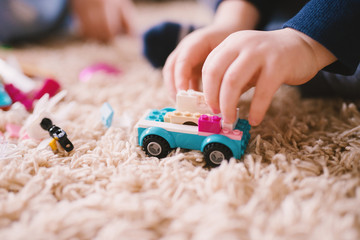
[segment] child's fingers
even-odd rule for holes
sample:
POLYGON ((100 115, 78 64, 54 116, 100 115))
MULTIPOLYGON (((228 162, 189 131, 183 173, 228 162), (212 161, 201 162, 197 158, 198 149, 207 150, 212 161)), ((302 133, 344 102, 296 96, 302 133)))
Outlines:
POLYGON ((199 65, 193 69, 191 78, 189 80, 189 88, 194 90, 197 91, 199 90, 199 79, 201 78, 201 74, 202 64, 199 65))
POLYGON ((110 2, 105 2, 103 6, 103 12, 104 14, 102 22, 104 29, 105 27, 105 32, 104 36, 105 40, 110 40, 120 32, 122 22, 121 17, 122 19, 123 15, 118 5, 110 4, 110 2))
POLYGON ((236 119, 236 110, 237 104, 241 95, 253 86, 253 82, 257 80, 253 78, 257 76, 257 72, 260 66, 258 60, 250 55, 243 53, 229 66, 224 75, 221 87, 219 96, 220 108, 223 118, 226 123, 233 123, 236 119))
POLYGON ((107 40, 109 33, 109 29, 106 22, 107 21, 107 17, 104 9, 103 6, 94 6, 93 7, 92 5, 81 11, 84 11, 81 13, 82 17, 81 24, 83 32, 84 35, 91 38, 102 40, 107 40))
POLYGON ((99 22, 98 21, 94 21, 93 14, 87 9, 84 13, 84 20, 81 25, 82 27, 83 33, 86 37, 95 38, 96 38, 98 33, 97 33, 96 29, 98 29, 99 22))
POLYGON ((174 75, 175 77, 175 86, 177 90, 185 90, 189 89, 189 78, 191 75, 192 70, 192 66, 188 56, 188 52, 186 51, 181 51, 178 56, 175 65, 174 75))
MULTIPOLYGON (((206 57, 208 53, 207 48, 203 46, 203 42, 202 44, 197 38, 195 44, 187 42, 182 45, 176 60, 175 65, 174 78, 175 76, 175 85, 177 90, 185 90, 189 89, 191 78, 194 82, 196 76, 200 76, 200 69, 199 66, 201 66, 206 57), (199 73, 196 73, 197 70, 199 73)), ((198 79, 195 80, 198 81, 198 79)))
POLYGON ((176 50, 172 52, 167 59, 162 72, 163 74, 164 80, 168 90, 170 91, 170 95, 173 97, 175 97, 176 93, 175 80, 174 76, 175 64, 177 57, 177 52, 176 50))
POLYGON ((266 112, 270 105, 273 97, 276 92, 281 85, 281 81, 279 81, 277 74, 271 73, 273 74, 268 74, 266 70, 261 72, 260 76, 256 85, 255 92, 251 103, 249 115, 249 122, 252 126, 256 126, 260 124, 264 117, 266 112))
POLYGON ((90 17, 86 8, 82 8, 81 6, 81 2, 80 2, 77 0, 73 0, 72 2, 74 10, 76 14, 76 17, 79 22, 80 30, 82 35, 87 36, 89 36, 91 33, 90 21, 91 21, 90 17))
POLYGON ((120 18, 121 20, 122 27, 124 32, 130 34, 135 34, 136 28, 134 22, 137 19, 133 16, 135 16, 135 8, 131 1, 127 0, 123 0, 121 1, 120 2, 120 7, 119 5, 120 10, 119 11, 121 14, 120 18))
POLYGON ((193 77, 193 73, 197 66, 202 62, 205 57, 203 57, 204 54, 202 49, 199 49, 199 48, 197 44, 187 45, 186 44, 182 46, 182 47, 175 64, 175 70, 174 72, 176 89, 179 90, 185 90, 189 89, 190 81, 193 77))
POLYGON ((203 84, 204 95, 207 103, 212 110, 216 114, 220 112, 219 101, 219 96, 220 90, 222 83, 223 77, 227 69, 231 63, 235 60, 237 56, 237 52, 230 51, 229 53, 226 49, 222 49, 222 45, 220 45, 210 53, 205 62, 202 70, 203 84))

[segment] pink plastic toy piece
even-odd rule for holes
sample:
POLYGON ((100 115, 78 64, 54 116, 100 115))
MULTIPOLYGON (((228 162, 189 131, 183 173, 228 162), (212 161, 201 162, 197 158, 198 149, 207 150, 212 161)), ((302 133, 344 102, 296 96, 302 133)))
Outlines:
POLYGON ((48 93, 50 97, 54 96, 59 90, 61 86, 60 85, 56 80, 52 79, 48 78, 50 79, 46 79, 41 89, 38 90, 34 95, 34 100, 36 99, 40 99, 44 94, 48 93))
POLYGON ((230 139, 237 140, 241 140, 242 138, 243 132, 237 129, 236 130, 232 130, 225 128, 223 128, 220 133, 222 135, 229 137, 230 139))
POLYGON ((5 84, 4 87, 6 91, 14 103, 15 102, 19 102, 23 104, 28 111, 31 111, 33 107, 33 101, 27 97, 27 96, 14 86, 11 84, 5 84))
POLYGON ((20 132, 21 126, 19 126, 15 124, 6 124, 6 132, 10 138, 19 138, 19 134, 20 132))
POLYGON ((208 132, 217 134, 220 133, 221 129, 221 117, 215 116, 201 115, 198 122, 198 128, 199 132, 208 132))
POLYGON ((122 71, 113 66, 110 65, 106 63, 97 63, 88 67, 87 67, 80 72, 79 77, 80 81, 85 82, 89 80, 91 80, 90 79, 94 73, 101 71, 102 71, 108 74, 117 75, 121 73, 122 71))
POLYGON ((23 140, 30 139, 30 138, 26 132, 25 134, 20 137, 22 141, 23 140))

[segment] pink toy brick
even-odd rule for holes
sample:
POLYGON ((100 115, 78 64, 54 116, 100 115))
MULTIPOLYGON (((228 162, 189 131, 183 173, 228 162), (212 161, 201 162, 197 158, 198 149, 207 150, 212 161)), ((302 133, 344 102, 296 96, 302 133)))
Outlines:
MULTIPOLYGON (((223 128, 218 134, 223 135, 233 140, 241 140, 243 136, 243 132, 239 130, 232 130, 225 128, 223 128)), ((210 136, 214 133, 202 131, 200 131, 197 133, 201 136, 210 136)))
POLYGON ((215 116, 201 115, 198 122, 198 128, 199 132, 206 132, 218 134, 221 130, 221 117, 215 116))
POLYGON ((11 138, 19 138, 19 134, 20 132, 21 126, 14 124, 6 124, 6 131, 7 135, 11 138))
POLYGON ((46 79, 41 89, 38 90, 34 95, 34 100, 36 99, 40 99, 44 94, 48 93, 50 97, 54 96, 59 90, 61 86, 60 85, 56 80, 52 79, 48 78, 50 79, 46 79))
POLYGON ((15 102, 19 102, 23 104, 28 111, 31 111, 33 107, 33 101, 30 99, 22 92, 13 85, 11 84, 5 84, 4 87, 6 91, 14 103, 15 102))
POLYGON ((30 139, 30 138, 26 132, 24 135, 19 136, 21 140, 23 140, 30 139))
POLYGON ((241 140, 242 138, 243 132, 239 130, 235 129, 237 130, 226 129, 228 128, 223 128, 220 133, 222 135, 229 137, 230 139, 237 140, 241 140))

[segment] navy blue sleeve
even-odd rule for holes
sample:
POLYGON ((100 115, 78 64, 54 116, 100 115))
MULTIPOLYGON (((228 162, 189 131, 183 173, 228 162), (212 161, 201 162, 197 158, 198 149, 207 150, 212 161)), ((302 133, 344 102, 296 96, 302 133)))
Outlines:
POLYGON ((336 56, 338 61, 328 66, 326 70, 342 74, 349 75, 353 74, 359 64, 360 54, 360 0, 311 0, 291 19, 285 23, 283 27, 289 27, 295 29, 304 33, 324 46, 336 56))

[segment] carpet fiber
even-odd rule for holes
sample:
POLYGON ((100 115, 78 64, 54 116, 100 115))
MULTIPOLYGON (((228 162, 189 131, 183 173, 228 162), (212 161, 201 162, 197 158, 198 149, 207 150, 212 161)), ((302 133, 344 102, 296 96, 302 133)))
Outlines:
MULTIPOLYGON (((75 40, 64 40, 18 49, 0 50, 1 57, 16 56, 21 63, 29 63, 54 75, 61 83, 67 94, 56 106, 48 110, 54 122, 66 131, 75 148, 70 154, 61 150, 55 154, 45 145, 30 139, 22 140, 10 139, 0 142, 0 239, 248 239, 360 239, 360 114, 356 104, 338 99, 301 99, 295 88, 283 87, 278 91, 263 123, 258 127, 252 129, 250 142, 244 157, 238 162, 223 163, 219 168, 208 170, 201 167, 204 165, 201 152, 176 150, 166 159, 148 158, 136 144, 134 125, 146 109, 168 107, 174 104, 168 97, 160 72, 152 69, 141 57, 141 45, 139 40, 127 37, 120 37, 109 45, 75 40), (113 77, 99 72, 88 82, 79 82, 77 77, 81 69, 96 62, 106 62, 122 69, 123 75, 113 77), (107 100, 115 110, 114 125, 107 130, 100 122, 100 107, 107 100)), ((184 19, 202 24, 209 20, 210 13, 190 2, 145 4, 139 6, 139 25, 142 29, 162 19, 184 19)), ((4 133, 6 124, 11 123, 23 125, 31 115, 16 104, 10 111, 0 111, 0 131, 4 133)), ((251 97, 251 92, 242 97, 239 105, 241 116, 246 119, 251 97)))

